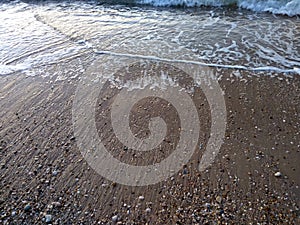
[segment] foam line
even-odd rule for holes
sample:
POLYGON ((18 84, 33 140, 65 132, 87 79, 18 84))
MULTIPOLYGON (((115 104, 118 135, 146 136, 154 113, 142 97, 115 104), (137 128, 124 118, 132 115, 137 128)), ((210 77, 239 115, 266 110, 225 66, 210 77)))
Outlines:
POLYGON ((260 72, 265 71, 272 72, 299 74, 300 76, 300 70, 299 68, 289 69, 283 69, 275 67, 257 67, 255 68, 238 65, 227 65, 221 64, 207 63, 196 61, 189 60, 175 59, 162 58, 155 56, 148 55, 130 54, 124 53, 120 53, 109 51, 101 51, 94 49, 93 48, 93 52, 97 54, 103 54, 122 57, 128 57, 132 58, 145 59, 149 60, 166 62, 175 63, 185 63, 194 64, 202 66, 206 66, 210 67, 221 68, 234 69, 251 71, 260 72))

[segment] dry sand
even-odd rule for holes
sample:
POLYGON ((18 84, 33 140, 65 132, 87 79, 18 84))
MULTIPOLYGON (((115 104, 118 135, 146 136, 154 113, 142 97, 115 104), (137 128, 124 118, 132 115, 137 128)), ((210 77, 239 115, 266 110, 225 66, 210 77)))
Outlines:
MULTIPOLYGON (((72 121, 72 104, 78 80, 55 81, 55 78, 28 77, 21 73, 0 77, 0 224, 9 224, 108 224, 112 223, 125 224, 300 224, 299 204, 300 196, 299 186, 300 114, 300 76, 288 77, 280 75, 274 78, 262 75, 256 76, 242 72, 242 78, 231 76, 232 70, 222 70, 223 76, 219 83, 225 93, 228 123, 224 143, 212 166, 202 173, 197 172, 199 157, 207 142, 211 122, 207 102, 200 89, 195 90, 194 97, 202 126, 200 131, 199 144, 192 159, 180 172, 164 182, 144 187, 130 187, 111 182, 94 172, 80 154, 73 132, 72 121), (280 172, 280 176, 276 177, 275 172, 280 172)), ((139 125, 133 132, 141 132, 140 137, 148 136, 144 116, 162 114, 171 129, 165 142, 153 153, 141 155, 123 147, 111 132, 109 120, 96 119, 98 132, 103 134, 103 140, 114 156, 125 162, 133 164, 143 164, 146 157, 148 162, 158 162, 172 151, 172 142, 176 142, 176 128, 178 124, 175 111, 165 102, 154 99, 149 99, 142 102, 133 112, 132 123, 139 125)), ((102 94, 105 98, 97 110, 104 111, 108 117, 112 98, 117 91, 106 88, 102 94)))

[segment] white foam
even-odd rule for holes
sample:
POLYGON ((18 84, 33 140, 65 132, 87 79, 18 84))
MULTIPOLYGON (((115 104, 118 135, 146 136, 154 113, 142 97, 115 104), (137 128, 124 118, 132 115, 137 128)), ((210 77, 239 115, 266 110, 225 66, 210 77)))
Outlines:
POLYGON ((151 4, 155 6, 170 6, 175 5, 175 6, 180 5, 189 6, 187 7, 202 6, 202 5, 209 6, 219 6, 231 4, 235 2, 235 0, 142 0, 139 2, 146 4, 151 4))
POLYGON ((277 0, 263 0, 265 1, 259 0, 240 0, 238 3, 239 6, 243 8, 248 9, 255 11, 262 12, 270 12, 276 14, 283 14, 291 16, 300 15, 300 1, 298 0, 281 1, 277 0))
POLYGON ((13 73, 19 71, 25 70, 29 68, 30 66, 30 64, 26 64, 22 63, 21 64, 13 65, 8 65, 0 64, 0 75, 5 75, 13 73))
POLYGON ((138 2, 144 4, 148 4, 156 6, 177 6, 179 5, 191 7, 200 6, 225 6, 235 4, 242 8, 248 9, 259 12, 270 12, 276 14, 283 14, 291 16, 300 15, 300 0, 138 0, 138 2))
POLYGON ((170 76, 165 72, 167 71, 161 71, 161 75, 159 76, 150 76, 146 74, 138 79, 134 80, 126 80, 125 83, 124 83, 117 79, 110 77, 109 80, 112 84, 113 86, 119 88, 117 89, 126 88, 130 91, 138 89, 144 89, 147 87, 151 88, 149 89, 154 89, 158 88, 163 90, 168 88, 169 87, 175 87, 179 86, 177 82, 170 76))
POLYGON ((221 68, 233 69, 244 70, 260 72, 264 71, 285 73, 298 74, 300 69, 296 68, 292 69, 284 69, 276 67, 271 66, 257 67, 250 67, 239 65, 229 65, 223 64, 207 63, 196 61, 191 60, 177 59, 161 58, 156 56, 148 55, 129 54, 107 51, 102 51, 94 50, 95 53, 100 54, 104 54, 122 57, 126 57, 156 61, 175 63, 182 63, 195 64, 197 65, 210 67, 221 68))

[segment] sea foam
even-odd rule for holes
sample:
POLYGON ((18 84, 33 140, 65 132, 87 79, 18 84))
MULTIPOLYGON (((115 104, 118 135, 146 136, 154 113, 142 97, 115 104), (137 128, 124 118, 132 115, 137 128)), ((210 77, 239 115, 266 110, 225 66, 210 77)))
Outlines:
POLYGON ((148 4, 156 6, 185 6, 189 7, 206 6, 231 6, 235 5, 241 8, 247 9, 258 12, 270 12, 276 14, 282 14, 292 16, 300 15, 300 0, 138 0, 139 3, 144 4, 148 4))

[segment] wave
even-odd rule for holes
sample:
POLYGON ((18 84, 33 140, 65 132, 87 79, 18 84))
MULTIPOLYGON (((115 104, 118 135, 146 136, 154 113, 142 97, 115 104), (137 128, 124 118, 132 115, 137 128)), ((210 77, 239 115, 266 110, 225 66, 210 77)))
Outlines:
POLYGON ((246 9, 258 12, 270 12, 276 14, 281 14, 285 15, 292 16, 300 15, 300 0, 136 0, 141 4, 146 4, 156 6, 184 6, 188 7, 207 6, 235 6, 246 9))

